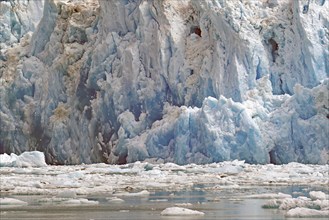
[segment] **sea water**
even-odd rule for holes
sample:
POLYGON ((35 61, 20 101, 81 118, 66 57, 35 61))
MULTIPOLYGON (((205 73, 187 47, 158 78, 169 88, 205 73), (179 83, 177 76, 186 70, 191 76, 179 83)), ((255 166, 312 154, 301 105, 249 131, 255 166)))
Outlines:
MULTIPOLYGON (((268 200, 248 198, 245 195, 274 192, 282 192, 291 194, 295 196, 300 196, 306 194, 312 190, 320 190, 328 192, 328 189, 323 188, 319 189, 300 186, 278 187, 265 187, 238 189, 217 190, 213 191, 203 190, 211 186, 197 185, 191 190, 171 191, 163 191, 151 192, 150 195, 142 196, 120 197, 124 200, 113 200, 113 194, 94 195, 90 195, 86 197, 89 201, 97 201, 98 205, 78 205, 70 204, 64 205, 55 201, 45 203, 39 201, 46 197, 35 195, 31 196, 17 195, 12 197, 29 203, 27 206, 1 206, 1 220, 14 219, 36 220, 47 219, 53 220, 64 219, 70 220, 77 219, 87 220, 124 219, 139 219, 143 220, 160 219, 166 220, 184 219, 182 220, 197 219, 211 220, 220 219, 239 219, 243 220, 248 219, 277 220, 286 219, 284 215, 286 211, 275 209, 265 209, 261 206, 268 200), (161 216, 161 212, 168 207, 182 207, 206 213, 202 216, 161 216)), ((305 220, 313 218, 302 218, 305 220)))

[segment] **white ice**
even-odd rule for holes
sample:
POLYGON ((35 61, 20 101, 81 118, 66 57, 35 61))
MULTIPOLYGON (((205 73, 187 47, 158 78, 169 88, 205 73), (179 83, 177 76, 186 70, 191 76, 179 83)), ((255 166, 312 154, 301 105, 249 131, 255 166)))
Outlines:
MULTIPOLYGON (((329 210, 329 202, 327 192, 311 190, 307 196, 292 197, 296 194, 278 193, 240 193, 245 189, 253 189, 253 192, 257 192, 258 188, 271 187, 286 187, 296 185, 308 187, 327 187, 329 183, 329 165, 313 165, 294 163, 282 165, 254 165, 235 160, 218 163, 199 165, 194 164, 180 165, 169 163, 164 164, 145 162, 138 162, 122 165, 97 164, 66 166, 44 166, 42 157, 36 157, 35 163, 42 167, 36 167, 30 166, 20 167, 15 163, 8 163, 0 168, 0 175, 1 183, 0 187, 1 199, 1 204, 19 204, 30 205, 29 201, 10 200, 17 195, 37 195, 43 197, 39 200, 40 204, 54 205, 87 206, 97 205, 97 201, 87 199, 88 196, 99 195, 105 195, 107 201, 111 203, 125 203, 128 199, 147 198, 153 193, 159 191, 166 191, 170 192, 184 190, 192 190, 200 184, 206 187, 198 189, 209 192, 230 191, 238 192, 236 196, 230 199, 245 200, 264 199, 264 208, 273 208, 282 210, 290 215, 297 212, 303 214, 303 211, 310 213, 305 209, 298 209, 290 211, 296 208, 304 208, 321 211, 321 215, 329 210)), ((174 206, 188 206, 191 204, 183 203, 174 206)), ((10 159, 8 155, 1 155, 1 157, 10 159)), ((31 155, 37 154, 33 151, 31 155)), ((163 201, 158 199, 153 201, 163 201)))
POLYGON ((306 208, 301 208, 300 207, 292 209, 287 212, 286 217, 297 218, 295 217, 300 218, 310 217, 315 218, 329 218, 329 210, 318 210, 306 208))
POLYGON ((171 207, 167 208, 161 212, 161 215, 166 216, 185 216, 204 215, 204 213, 199 211, 189 209, 185 208, 177 207, 171 207))
POLYGON ((263 208, 270 208, 283 210, 287 210, 286 215, 288 217, 329 217, 329 203, 328 196, 324 192, 318 191, 312 191, 308 193, 310 197, 301 196, 294 198, 288 196, 269 200, 263 206, 263 208))
POLYGON ((10 166, 17 167, 43 167, 47 166, 46 162, 45 161, 45 157, 43 153, 38 151, 33 151, 31 152, 25 152, 18 156, 16 154, 12 153, 10 155, 6 154, 0 154, 0 167, 5 167, 3 166, 10 167, 10 166))
POLYGON ((29 203, 16 199, 12 198, 8 198, 4 197, 6 198, 0 198, 0 206, 7 205, 26 205, 29 203))

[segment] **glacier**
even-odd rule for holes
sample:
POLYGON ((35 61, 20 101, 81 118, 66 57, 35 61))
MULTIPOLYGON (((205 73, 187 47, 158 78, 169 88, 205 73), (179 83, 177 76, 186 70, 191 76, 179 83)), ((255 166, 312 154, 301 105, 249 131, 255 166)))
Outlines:
POLYGON ((1 2, 0 21, 1 29, 0 46, 0 153, 17 154, 27 151, 44 151, 47 164, 74 164, 99 162, 122 164, 138 161, 171 162, 179 164, 196 163, 200 164, 232 160, 244 160, 248 163, 269 163, 282 164, 292 162, 319 164, 327 164, 329 160, 329 79, 329 3, 325 0, 278 1, 274 0, 263 1, 187 0, 176 1, 116 0, 111 1, 93 0, 46 0, 42 1, 10 0, 1 2))

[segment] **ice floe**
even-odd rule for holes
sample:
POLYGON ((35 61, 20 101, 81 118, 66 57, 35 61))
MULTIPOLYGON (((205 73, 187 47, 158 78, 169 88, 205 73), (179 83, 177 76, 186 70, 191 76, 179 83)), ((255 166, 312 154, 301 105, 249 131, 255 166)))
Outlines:
POLYGON ((309 192, 310 197, 300 196, 296 198, 288 197, 284 197, 268 200, 263 206, 263 208, 270 208, 283 210, 287 210, 286 217, 313 217, 311 218, 320 217, 329 217, 329 203, 328 196, 324 192, 318 191, 309 192))
POLYGON ((0 198, 0 206, 7 205, 27 205, 28 203, 24 201, 12 198, 8 198, 4 197, 6 198, 0 198))
POLYGON ((177 207, 169 207, 171 208, 167 208, 161 212, 161 215, 166 216, 188 216, 193 215, 191 216, 198 215, 204 215, 204 213, 199 211, 189 209, 185 208, 177 207))
POLYGON ((286 217, 306 217, 313 217, 311 218, 320 217, 320 218, 327 217, 328 219, 329 215, 329 210, 318 210, 306 208, 302 208, 299 207, 292 209, 287 212, 286 217))

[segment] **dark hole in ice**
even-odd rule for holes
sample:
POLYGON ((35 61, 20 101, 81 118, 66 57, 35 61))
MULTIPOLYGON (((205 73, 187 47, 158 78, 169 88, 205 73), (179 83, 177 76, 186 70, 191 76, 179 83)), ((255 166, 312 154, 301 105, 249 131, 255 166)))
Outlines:
POLYGON ((118 159, 118 163, 119 165, 126 164, 127 164, 127 155, 120 155, 118 159))
POLYGON ((273 39, 271 39, 273 38, 269 39, 269 43, 271 44, 272 48, 272 52, 273 52, 277 51, 279 47, 278 48, 278 43, 273 39))
POLYGON ((271 164, 277 164, 276 157, 276 155, 275 150, 271 150, 269 153, 270 161, 271 164))
POLYGON ((279 46, 277 42, 272 38, 268 40, 268 44, 269 43, 271 47, 271 51, 273 62, 275 62, 277 55, 278 57, 278 52, 279 46))
POLYGON ((192 26, 190 31, 191 35, 192 33, 196 34, 201 37, 201 29, 197 26, 192 26))
POLYGON ((303 14, 306 14, 308 12, 309 6, 310 5, 304 5, 303 8, 303 14))
POLYGON ((88 106, 85 110, 85 117, 89 120, 91 120, 92 116, 92 107, 88 106))
POLYGON ((323 6, 326 0, 319 0, 318 2, 320 6, 323 6))
POLYGON ((5 153, 5 149, 3 144, 0 142, 0 154, 4 154, 5 153))

